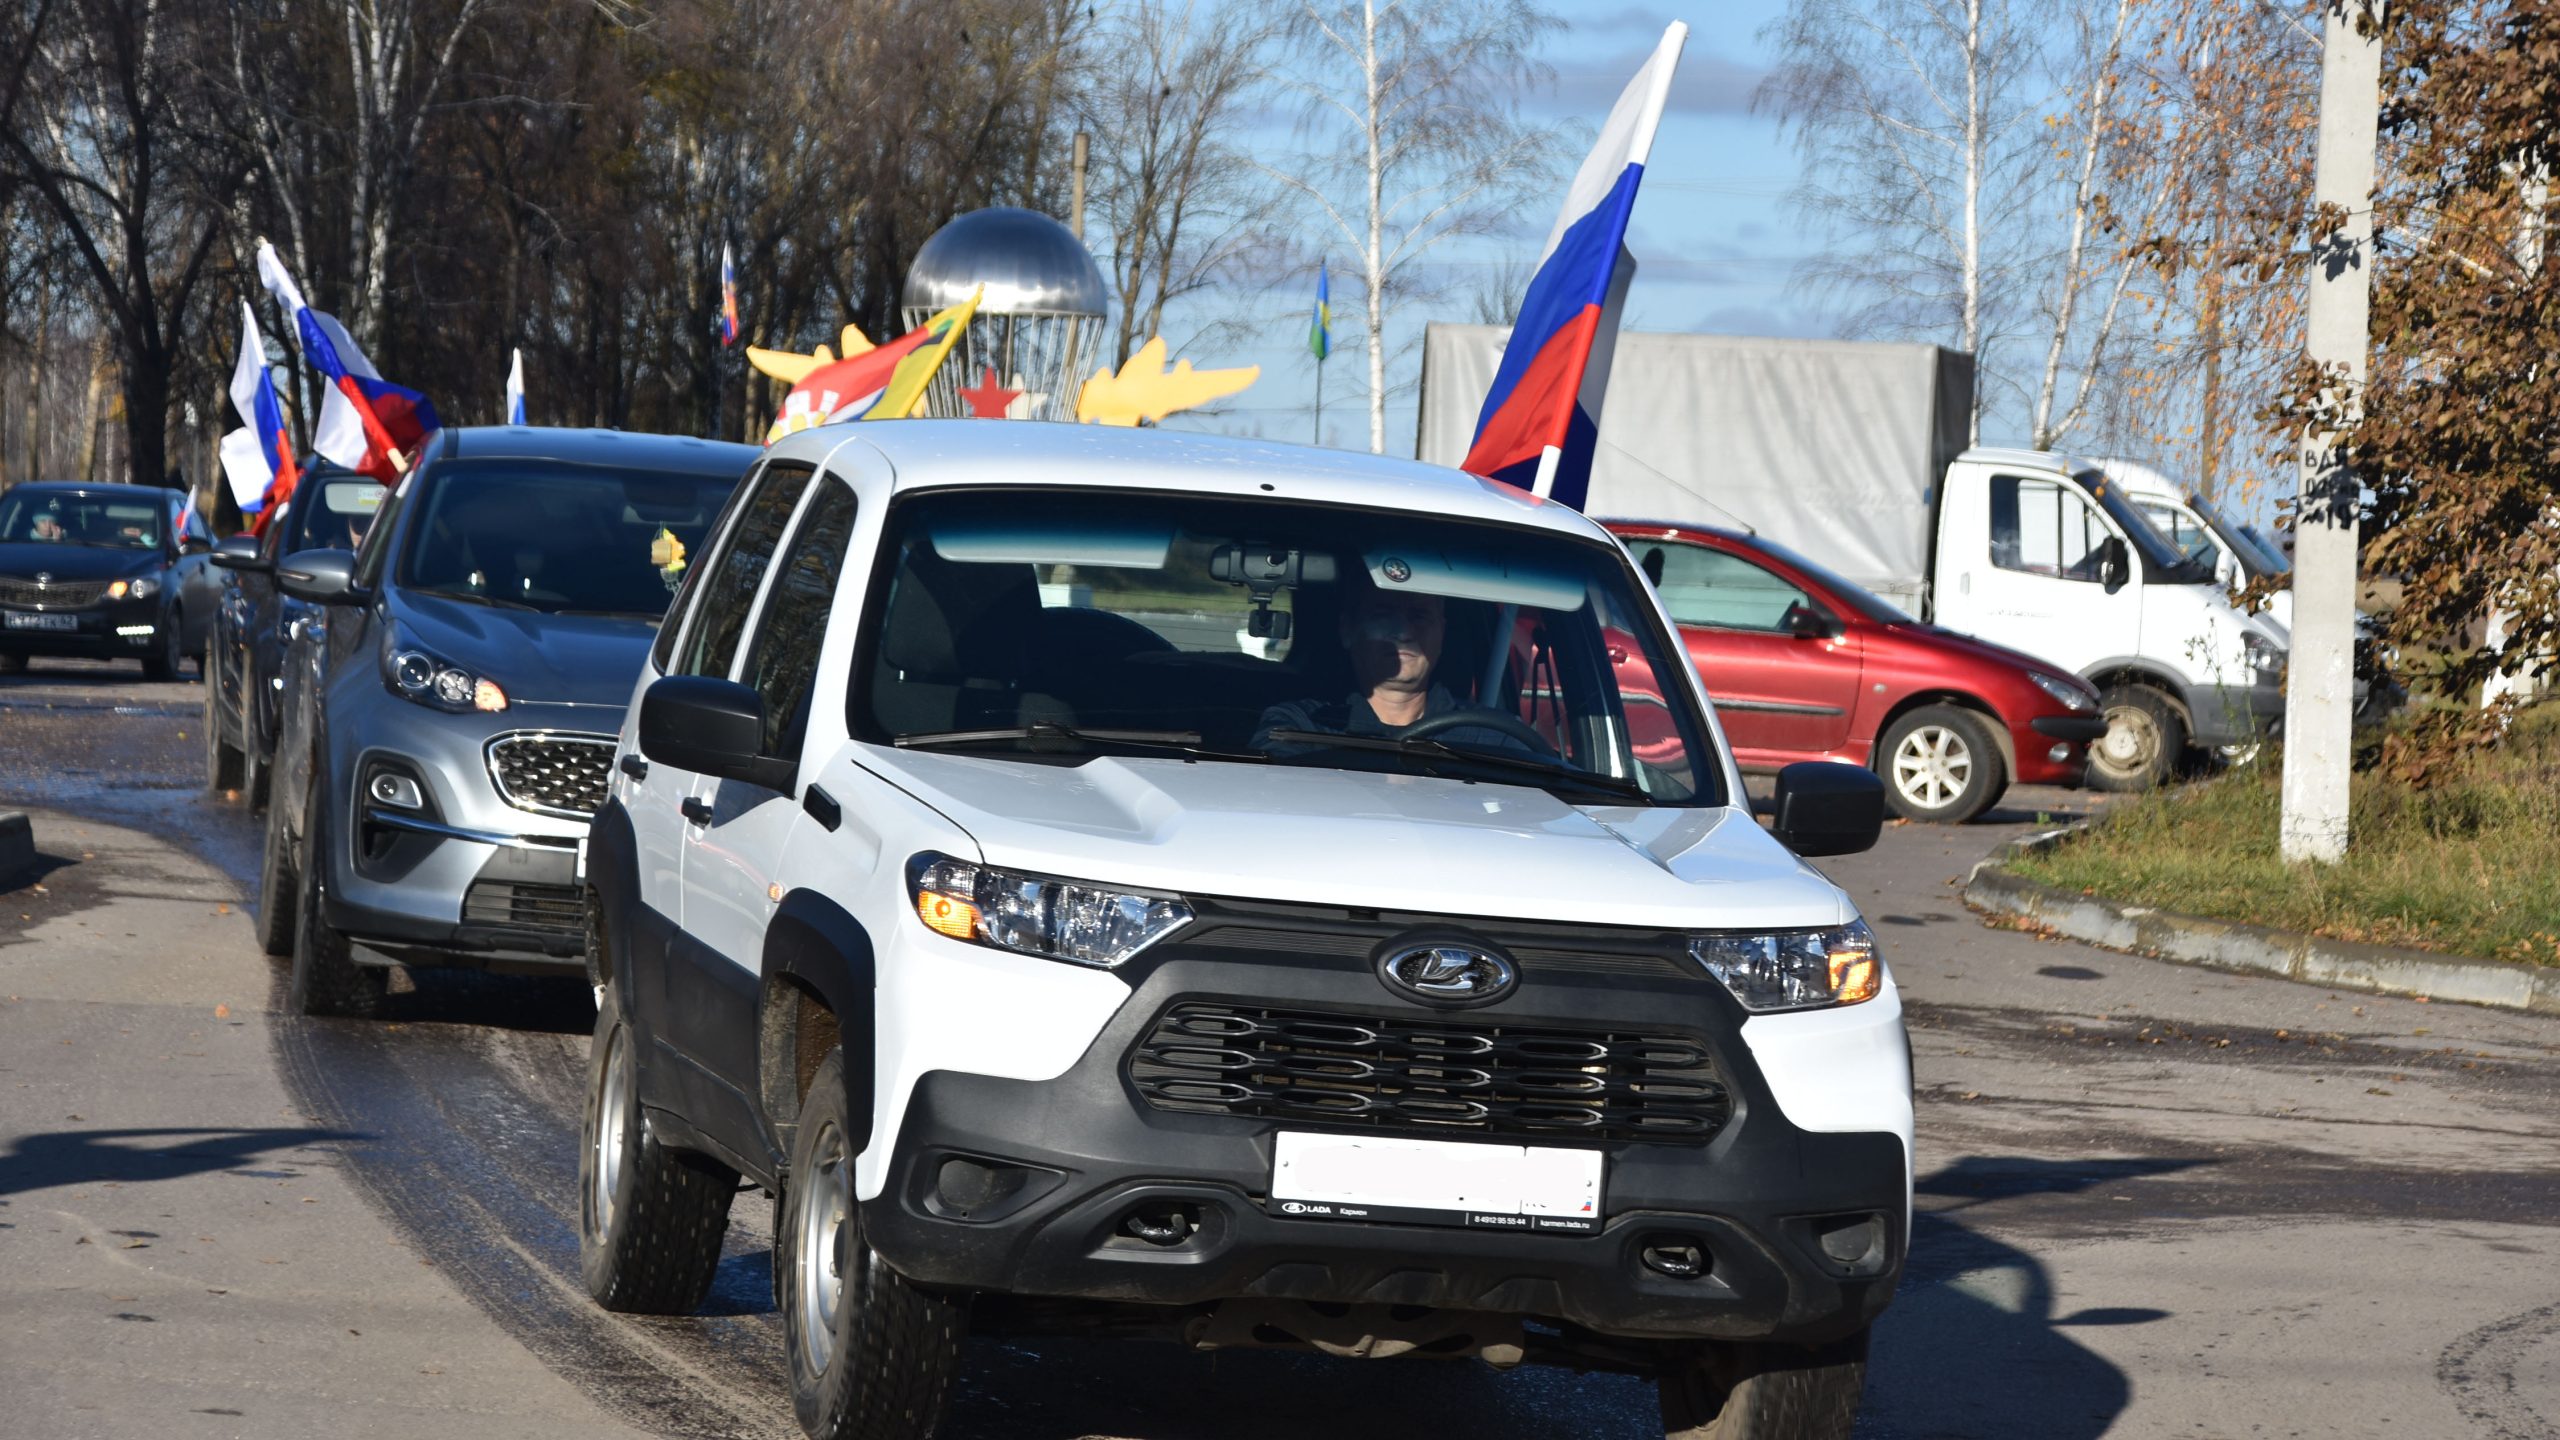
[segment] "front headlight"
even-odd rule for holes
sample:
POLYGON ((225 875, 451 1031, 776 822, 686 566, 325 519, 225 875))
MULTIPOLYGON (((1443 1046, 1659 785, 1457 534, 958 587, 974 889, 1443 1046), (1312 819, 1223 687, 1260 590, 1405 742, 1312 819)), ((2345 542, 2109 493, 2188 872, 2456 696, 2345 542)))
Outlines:
POLYGON ((2095 709, 2095 703, 2086 691, 2073 683, 2032 670, 2027 677, 2039 688, 2073 712, 2086 712, 2095 709))
POLYGON ((399 696, 425 706, 456 713, 505 711, 509 703, 503 689, 494 682, 404 643, 394 627, 385 625, 378 658, 386 687, 399 696))
POLYGON ((2282 677, 2287 663, 2288 653, 2285 647, 2257 633, 2247 632, 2242 635, 2243 651, 2250 669, 2262 680, 2271 682, 2282 677))
POLYGON ((1883 970, 1873 934, 1861 920, 1823 931, 1759 935, 1709 935, 1692 938, 1690 955, 1714 978, 1722 982, 1746 1008, 1759 1013, 1861 1003, 1880 993, 1883 970))
POLYGON ((147 599, 158 591, 160 583, 157 577, 146 576, 111 582, 106 593, 110 600, 135 599, 147 599))
POLYGON ((928 852, 909 862, 909 883, 918 919, 935 933, 1000 949, 1100 968, 1116 967, 1192 919, 1194 911, 1180 899, 1118 890, 1086 883, 1003 871, 928 852))

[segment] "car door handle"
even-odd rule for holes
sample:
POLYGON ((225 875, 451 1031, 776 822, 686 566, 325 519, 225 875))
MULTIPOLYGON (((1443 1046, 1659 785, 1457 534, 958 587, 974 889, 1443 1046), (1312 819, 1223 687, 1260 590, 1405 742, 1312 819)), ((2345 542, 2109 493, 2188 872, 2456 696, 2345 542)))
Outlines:
POLYGON ((648 762, 636 755, 625 754, 619 759, 618 766, 622 773, 634 781, 644 781, 649 770, 648 762))
POLYGON ((712 807, 699 797, 687 796, 680 803, 679 808, 681 813, 687 821, 695 825, 708 826, 714 817, 712 807))

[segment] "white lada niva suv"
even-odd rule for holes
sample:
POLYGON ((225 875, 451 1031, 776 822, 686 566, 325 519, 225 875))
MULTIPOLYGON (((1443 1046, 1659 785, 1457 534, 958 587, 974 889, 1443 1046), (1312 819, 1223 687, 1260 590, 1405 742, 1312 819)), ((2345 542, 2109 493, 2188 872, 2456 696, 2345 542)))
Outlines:
POLYGON ((796 1411, 811 1436, 928 1436, 939 1423, 964 1330, 1145 1333, 1197 1348, 1264 1346, 1627 1370, 1658 1380, 1667 1436, 1847 1437, 1857 1412, 1869 1328, 1897 1285, 1909 1238, 1912 1113, 1908 1050, 1894 979, 1847 895, 1800 859, 1872 845, 1883 796, 1863 769, 1802 763, 1780 775, 1773 829, 1757 824, 1708 702, 1653 591, 1610 535, 1567 508, 1456 472, 1375 457, 1195 435, 1022 423, 918 421, 809 430, 774 445, 704 547, 642 673, 582 862, 600 1001, 582 1170, 584 1278, 608 1309, 678 1314, 704 1299, 741 1175, 776 1197, 774 1274, 796 1411))

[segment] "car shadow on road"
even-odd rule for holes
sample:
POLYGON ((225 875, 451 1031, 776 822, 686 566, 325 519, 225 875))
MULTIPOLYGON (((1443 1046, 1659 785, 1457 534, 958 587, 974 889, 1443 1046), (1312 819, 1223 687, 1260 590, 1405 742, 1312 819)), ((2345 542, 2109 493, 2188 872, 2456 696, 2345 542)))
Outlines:
POLYGON ((1865 1433, 1896 1436, 2033 1436, 2040 1440, 2090 1440, 2108 1433, 2133 1398, 2127 1373, 2073 1337, 2076 1329, 2144 1324, 2168 1318, 2168 1311, 2135 1304, 2064 1308, 2054 1272, 2045 1261, 1990 1233, 1986 1223, 2003 1220, 2002 1207, 2154 1178, 2213 1163, 2200 1159, 2142 1158, 2078 1161, 2006 1156, 1967 1156, 1917 1180, 1918 1197, 1944 1202, 1915 1215, 1911 1258, 1899 1295, 1877 1327, 1870 1366, 1865 1433))
POLYGON ((0 1152, 0 1195, 106 1182, 128 1185, 176 1179, 214 1171, 234 1170, 272 1155, 322 1143, 370 1138, 350 1132, 316 1127, 249 1128, 163 1128, 70 1130, 21 1136, 0 1152))

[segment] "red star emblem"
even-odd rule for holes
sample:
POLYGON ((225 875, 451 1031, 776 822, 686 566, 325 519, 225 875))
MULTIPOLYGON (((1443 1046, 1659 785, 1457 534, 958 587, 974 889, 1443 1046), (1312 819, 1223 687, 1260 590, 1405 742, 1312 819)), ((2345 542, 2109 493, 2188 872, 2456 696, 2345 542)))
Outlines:
POLYGON ((985 367, 982 382, 978 387, 964 388, 958 392, 975 418, 1006 418, 1009 404, 1024 392, 1006 388, 999 383, 995 370, 991 367, 985 367))

